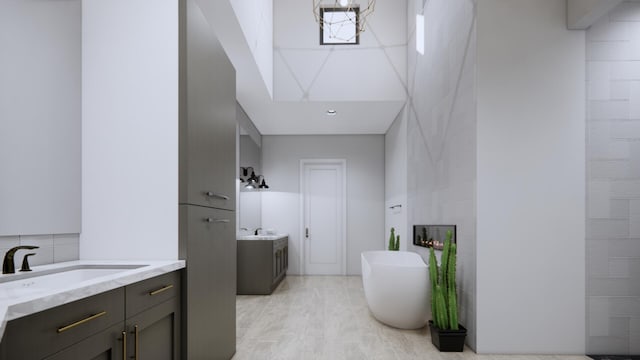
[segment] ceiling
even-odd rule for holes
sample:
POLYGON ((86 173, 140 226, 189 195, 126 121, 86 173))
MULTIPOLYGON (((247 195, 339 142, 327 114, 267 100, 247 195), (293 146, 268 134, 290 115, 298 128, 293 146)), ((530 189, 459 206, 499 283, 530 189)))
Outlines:
POLYGON ((319 46, 319 27, 314 18, 312 0, 273 0, 273 7, 265 6, 265 0, 196 0, 227 52, 236 69, 238 101, 262 134, 384 134, 404 105, 407 95, 407 25, 407 0, 377 0, 375 12, 368 18, 366 30, 361 36, 359 45, 319 46), (326 116, 328 109, 336 110, 337 116, 326 116))

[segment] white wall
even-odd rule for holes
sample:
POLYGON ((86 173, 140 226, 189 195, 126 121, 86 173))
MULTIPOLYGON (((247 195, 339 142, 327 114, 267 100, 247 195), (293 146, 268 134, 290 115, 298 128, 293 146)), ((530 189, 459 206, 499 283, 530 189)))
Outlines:
MULTIPOLYGON (((261 134, 251 119, 239 103, 236 102, 236 118, 239 128, 239 135, 247 135, 259 146, 261 146, 261 134)), ((239 140, 238 143, 239 146, 239 140)))
POLYGON ((565 353, 584 354, 585 348, 585 43, 584 32, 566 30, 566 5, 564 0, 482 0, 477 3, 477 82, 478 102, 477 157, 478 178, 477 201, 477 352, 482 353, 565 353))
POLYGON ((266 228, 272 228, 289 234, 289 274, 298 274, 300 270, 300 206, 299 163, 300 159, 320 158, 347 159, 347 274, 361 274, 360 253, 367 250, 382 250, 385 237, 384 220, 384 137, 380 135, 343 135, 341 136, 262 136, 262 161, 263 171, 270 187, 269 191, 262 192, 262 225, 266 228))
POLYGON ((20 235, 78 233, 81 227, 80 196, 80 169, 81 69, 81 4, 79 0, 69 1, 35 1, 5 0, 0 3, 0 235, 20 235))
POLYGON ((80 250, 80 259, 176 259, 178 255, 178 0, 84 0, 82 8, 82 92, 82 199, 83 227, 80 250))
POLYGON ((412 228, 409 228, 407 221, 407 176, 409 176, 407 170, 407 134, 406 113, 404 108, 398 115, 385 135, 385 225, 386 237, 384 238, 383 245, 385 249, 388 247, 388 240, 391 226, 395 228, 395 234, 400 236, 400 250, 404 251, 408 249, 408 244, 412 242, 411 238, 412 228))
MULTIPOLYGON (((406 198, 407 240, 413 236, 413 225, 428 224, 456 224, 457 233, 458 257, 457 278, 459 291, 460 323, 468 329, 467 345, 475 349, 475 334, 476 306, 475 302, 476 220, 476 96, 475 91, 476 39, 475 26, 476 14, 474 4, 467 0, 433 0, 429 1, 413 0, 408 8, 407 16, 409 27, 408 65, 410 84, 406 113, 407 193, 406 198), (415 50, 415 14, 424 14, 425 53, 421 55, 415 50)), ((407 248, 419 254, 428 261, 428 248, 415 246, 409 241, 407 248)))
POLYGON ((255 0, 230 0, 234 12, 237 18, 243 34, 255 61, 261 76, 270 95, 273 95, 273 1, 255 0))

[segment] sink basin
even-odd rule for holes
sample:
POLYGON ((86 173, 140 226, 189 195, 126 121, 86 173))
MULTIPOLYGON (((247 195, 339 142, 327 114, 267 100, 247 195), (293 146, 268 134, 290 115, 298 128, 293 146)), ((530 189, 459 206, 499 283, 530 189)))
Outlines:
POLYGON ((0 298, 9 298, 13 296, 20 295, 20 296, 63 287, 94 279, 111 275, 145 266, 146 265, 77 265, 73 266, 47 270, 13 274, 0 276, 0 298))
POLYGON ((288 235, 282 234, 278 234, 280 235, 245 235, 237 236, 237 240, 276 240, 284 237, 288 235))
POLYGON ((93 278, 112 274, 123 271, 140 268, 147 265, 73 265, 70 266, 46 270, 30 272, 16 272, 16 274, 6 274, 0 276, 0 286, 5 283, 12 282, 19 280, 45 276, 47 275, 63 273, 74 273, 70 276, 80 276, 87 280, 93 278))

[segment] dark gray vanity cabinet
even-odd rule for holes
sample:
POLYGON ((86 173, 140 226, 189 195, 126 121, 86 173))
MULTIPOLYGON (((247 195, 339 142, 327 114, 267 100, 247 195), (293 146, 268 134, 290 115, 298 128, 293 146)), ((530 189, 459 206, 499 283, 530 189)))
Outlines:
POLYGON ((236 177, 236 89, 235 70, 207 19, 195 0, 180 0, 179 83, 179 258, 186 260, 187 267, 184 272, 182 298, 183 308, 182 359, 230 359, 235 352, 236 338, 235 300, 236 288, 236 246, 235 241, 236 177))
POLYGON ((235 210, 236 174, 236 89, 235 70, 205 17, 194 0, 181 0, 180 76, 179 165, 180 171, 179 204, 190 204, 231 210, 235 210))
POLYGON ((187 266, 184 273, 183 283, 186 289, 183 293, 183 314, 184 320, 183 333, 184 343, 182 359, 230 359, 235 352, 236 338, 236 308, 235 304, 236 286, 236 251, 235 228, 235 212, 191 205, 181 205, 179 209, 180 213, 180 257, 187 259, 187 266))
POLYGON ((288 237, 284 237, 276 240, 238 240, 237 281, 237 294, 244 295, 262 295, 271 294, 280 283, 285 276, 288 268, 288 237))
MULTIPOLYGON (((8 322, 2 340, 2 359, 42 359, 52 355, 66 348, 72 347, 80 342, 124 321, 125 316, 124 303, 124 288, 119 288, 20 318, 8 322)), ((124 331, 121 325, 120 332, 124 331)), ((101 351, 105 349, 95 349, 101 351)))
POLYGON ((28 360, 35 359, 62 360, 105 359, 114 360, 136 359, 141 360, 180 360, 180 279, 180 272, 173 272, 56 307, 8 322, 0 347, 0 360, 28 360))
POLYGON ((146 360, 180 360, 181 318, 180 293, 181 278, 179 272, 173 272, 127 286, 126 291, 125 307, 126 315, 125 325, 128 336, 127 354, 129 359, 146 360))
POLYGON ((126 350, 122 342, 124 331, 123 332, 124 322, 113 326, 108 329, 91 336, 68 348, 59 352, 54 355, 45 358, 45 360, 79 360, 83 359, 100 360, 125 360, 123 355, 126 350))

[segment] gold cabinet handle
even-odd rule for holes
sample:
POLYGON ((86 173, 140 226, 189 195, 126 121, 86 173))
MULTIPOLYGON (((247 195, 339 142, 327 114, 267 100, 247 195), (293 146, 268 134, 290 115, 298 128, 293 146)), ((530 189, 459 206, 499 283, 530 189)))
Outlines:
POLYGON ((156 295, 172 288, 173 288, 173 285, 171 284, 166 286, 165 286, 156 290, 149 292, 149 295, 152 296, 156 295))
POLYGON ((57 329, 57 333, 61 333, 77 326, 85 323, 100 317, 106 315, 106 311, 102 311, 102 312, 92 315, 84 319, 80 320, 68 325, 61 327, 57 329))
POLYGON ((139 356, 139 327, 140 326, 136 325, 134 327, 134 360, 138 360, 139 356))
POLYGON ((122 339, 123 345, 122 344, 123 357, 121 358, 126 359, 127 357, 127 344, 126 335, 126 331, 123 331, 122 334, 122 339))

